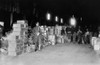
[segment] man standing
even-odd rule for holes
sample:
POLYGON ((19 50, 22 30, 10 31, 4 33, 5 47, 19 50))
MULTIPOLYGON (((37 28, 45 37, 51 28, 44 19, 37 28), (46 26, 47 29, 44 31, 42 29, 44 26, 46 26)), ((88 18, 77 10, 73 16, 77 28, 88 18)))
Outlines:
POLYGON ((0 48, 2 47, 2 43, 1 40, 3 32, 3 27, 4 26, 0 25, 0 48))
POLYGON ((76 43, 76 39, 77 33, 75 31, 73 34, 73 43, 76 43))
POLYGON ((36 24, 36 28, 35 26, 32 32, 33 40, 34 45, 35 43, 35 52, 38 48, 38 42, 39 30, 39 24, 36 24))
POLYGON ((77 41, 80 45, 82 42, 82 31, 79 29, 77 33, 78 39, 77 41))
POLYGON ((89 42, 90 40, 89 39, 90 35, 89 37, 90 32, 88 30, 88 28, 85 34, 86 41, 86 45, 87 44, 91 43, 89 42))

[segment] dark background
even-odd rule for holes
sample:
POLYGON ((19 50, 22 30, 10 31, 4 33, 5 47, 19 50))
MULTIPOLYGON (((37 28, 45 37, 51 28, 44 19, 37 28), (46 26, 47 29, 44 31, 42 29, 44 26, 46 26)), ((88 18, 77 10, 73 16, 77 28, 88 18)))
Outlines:
POLYGON ((83 28, 87 26, 88 27, 92 27, 90 28, 96 30, 97 28, 100 24, 100 0, 0 0, 0 20, 5 22, 6 29, 11 26, 7 25, 10 24, 10 15, 12 11, 12 7, 14 7, 18 9, 18 10, 14 12, 14 22, 18 19, 27 19, 29 21, 29 25, 30 25, 34 26, 37 21, 41 22, 41 24, 49 23, 51 22, 47 22, 45 19, 45 16, 48 10, 52 15, 52 23, 54 20, 54 16, 58 15, 60 17, 64 18, 64 23, 68 23, 68 19, 73 15, 75 15, 75 16, 77 19, 79 25, 83 27, 83 28), (36 8, 35 14, 34 12, 34 8, 36 8), (80 21, 80 17, 82 17, 82 21, 80 21))

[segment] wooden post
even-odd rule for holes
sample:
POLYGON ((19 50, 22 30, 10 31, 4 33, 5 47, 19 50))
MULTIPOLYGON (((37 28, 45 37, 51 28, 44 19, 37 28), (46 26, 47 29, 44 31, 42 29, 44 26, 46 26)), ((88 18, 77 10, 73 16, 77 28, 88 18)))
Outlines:
POLYGON ((10 16, 10 27, 12 25, 13 21, 13 11, 10 16))

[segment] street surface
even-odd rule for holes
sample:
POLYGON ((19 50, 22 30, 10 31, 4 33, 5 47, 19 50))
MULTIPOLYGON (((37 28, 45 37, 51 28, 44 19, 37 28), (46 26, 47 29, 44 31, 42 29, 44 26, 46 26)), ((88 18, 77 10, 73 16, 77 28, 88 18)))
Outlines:
POLYGON ((80 45, 71 43, 67 43, 65 44, 58 44, 54 46, 48 46, 43 49, 43 50, 32 53, 26 53, 19 56, 13 57, 4 56, 0 56, 0 65, 100 65, 100 59, 99 59, 100 57, 96 55, 95 50, 94 52, 92 48, 88 48, 90 47, 87 45, 80 44, 82 45, 80 45))

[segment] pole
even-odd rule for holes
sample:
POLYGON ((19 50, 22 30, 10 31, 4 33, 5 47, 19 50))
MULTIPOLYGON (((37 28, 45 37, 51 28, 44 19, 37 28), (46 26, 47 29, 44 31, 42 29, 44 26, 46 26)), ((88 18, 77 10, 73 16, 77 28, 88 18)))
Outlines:
POLYGON ((10 18, 10 27, 12 25, 13 21, 13 13, 12 11, 10 18))
POLYGON ((10 23, 10 27, 12 25, 13 21, 13 14, 15 10, 14 6, 13 8, 12 6, 11 13, 10 23))

